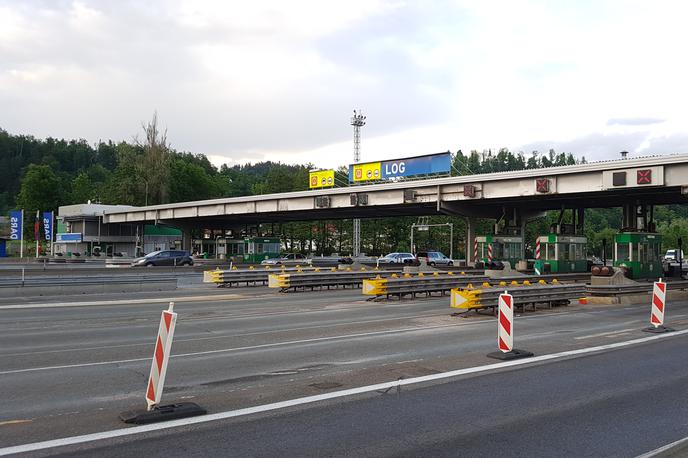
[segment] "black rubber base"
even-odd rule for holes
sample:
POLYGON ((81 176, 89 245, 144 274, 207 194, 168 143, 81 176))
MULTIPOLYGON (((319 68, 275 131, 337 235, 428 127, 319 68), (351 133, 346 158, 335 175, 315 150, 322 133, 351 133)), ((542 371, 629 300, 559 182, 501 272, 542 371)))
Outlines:
POLYGON ((514 349, 509 352, 504 352, 500 351, 489 353, 487 356, 491 358, 502 360, 511 360, 528 357, 535 356, 532 352, 516 349, 514 349))
POLYGON ((672 328, 669 328, 662 325, 661 325, 657 327, 652 326, 647 328, 642 329, 642 331, 650 333, 658 333, 656 334, 670 332, 676 331, 672 328))
POLYGON ((206 410, 194 403, 188 402, 180 403, 154 407, 152 411, 143 410, 121 412, 120 419, 126 423, 141 424, 146 424, 207 414, 206 410))

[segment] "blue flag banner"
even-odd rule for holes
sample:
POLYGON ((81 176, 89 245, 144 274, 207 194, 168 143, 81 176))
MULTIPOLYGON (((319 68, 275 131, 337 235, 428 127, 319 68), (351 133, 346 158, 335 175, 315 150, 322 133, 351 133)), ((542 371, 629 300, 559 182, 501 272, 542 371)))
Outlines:
POLYGON ((51 242, 53 238, 53 211, 43 212, 43 216, 42 221, 45 236, 45 240, 51 242))
POLYGON ((17 211, 10 211, 10 240, 23 240, 23 213, 22 209, 17 211))

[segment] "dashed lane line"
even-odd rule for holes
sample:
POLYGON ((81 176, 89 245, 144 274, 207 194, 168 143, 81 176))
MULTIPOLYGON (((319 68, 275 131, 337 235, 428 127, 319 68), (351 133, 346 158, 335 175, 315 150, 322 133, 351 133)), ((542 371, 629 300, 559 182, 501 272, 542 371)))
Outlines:
POLYGON ((322 394, 241 409, 147 425, 113 430, 15 446, 0 448, 0 456, 48 449, 134 435, 186 426, 239 417, 260 413, 274 411, 296 406, 311 404, 327 400, 358 395, 375 391, 447 379, 470 374, 481 373, 513 367, 530 365, 547 361, 552 361, 621 348, 684 335, 688 334, 688 329, 626 341, 550 354, 462 369, 412 378, 404 379, 322 394))

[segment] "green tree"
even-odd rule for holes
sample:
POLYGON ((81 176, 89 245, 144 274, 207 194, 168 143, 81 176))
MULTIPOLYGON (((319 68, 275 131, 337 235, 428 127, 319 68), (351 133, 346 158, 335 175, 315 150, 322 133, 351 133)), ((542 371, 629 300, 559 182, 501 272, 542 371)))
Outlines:
POLYGON ((71 203, 76 204, 85 203, 90 200, 95 200, 96 196, 96 188, 89 175, 85 172, 81 172, 71 183, 71 195, 70 197, 71 203))
POLYGON ((21 182, 21 188, 17 200, 17 204, 22 208, 28 211, 42 210, 47 211, 56 210, 58 206, 62 203, 62 195, 61 191, 60 180, 49 166, 45 165, 30 164, 21 182))

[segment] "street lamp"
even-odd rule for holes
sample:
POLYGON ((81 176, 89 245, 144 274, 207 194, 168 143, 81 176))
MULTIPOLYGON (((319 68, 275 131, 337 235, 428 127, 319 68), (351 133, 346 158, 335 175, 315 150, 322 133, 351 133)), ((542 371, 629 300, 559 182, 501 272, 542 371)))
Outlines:
MULTIPOLYGON (((351 119, 351 124, 354 129, 354 163, 360 162, 360 130, 366 123, 366 116, 364 116, 361 110, 354 110, 351 119)), ((357 218, 353 220, 353 258, 360 256, 360 241, 361 223, 360 219, 357 218)))

